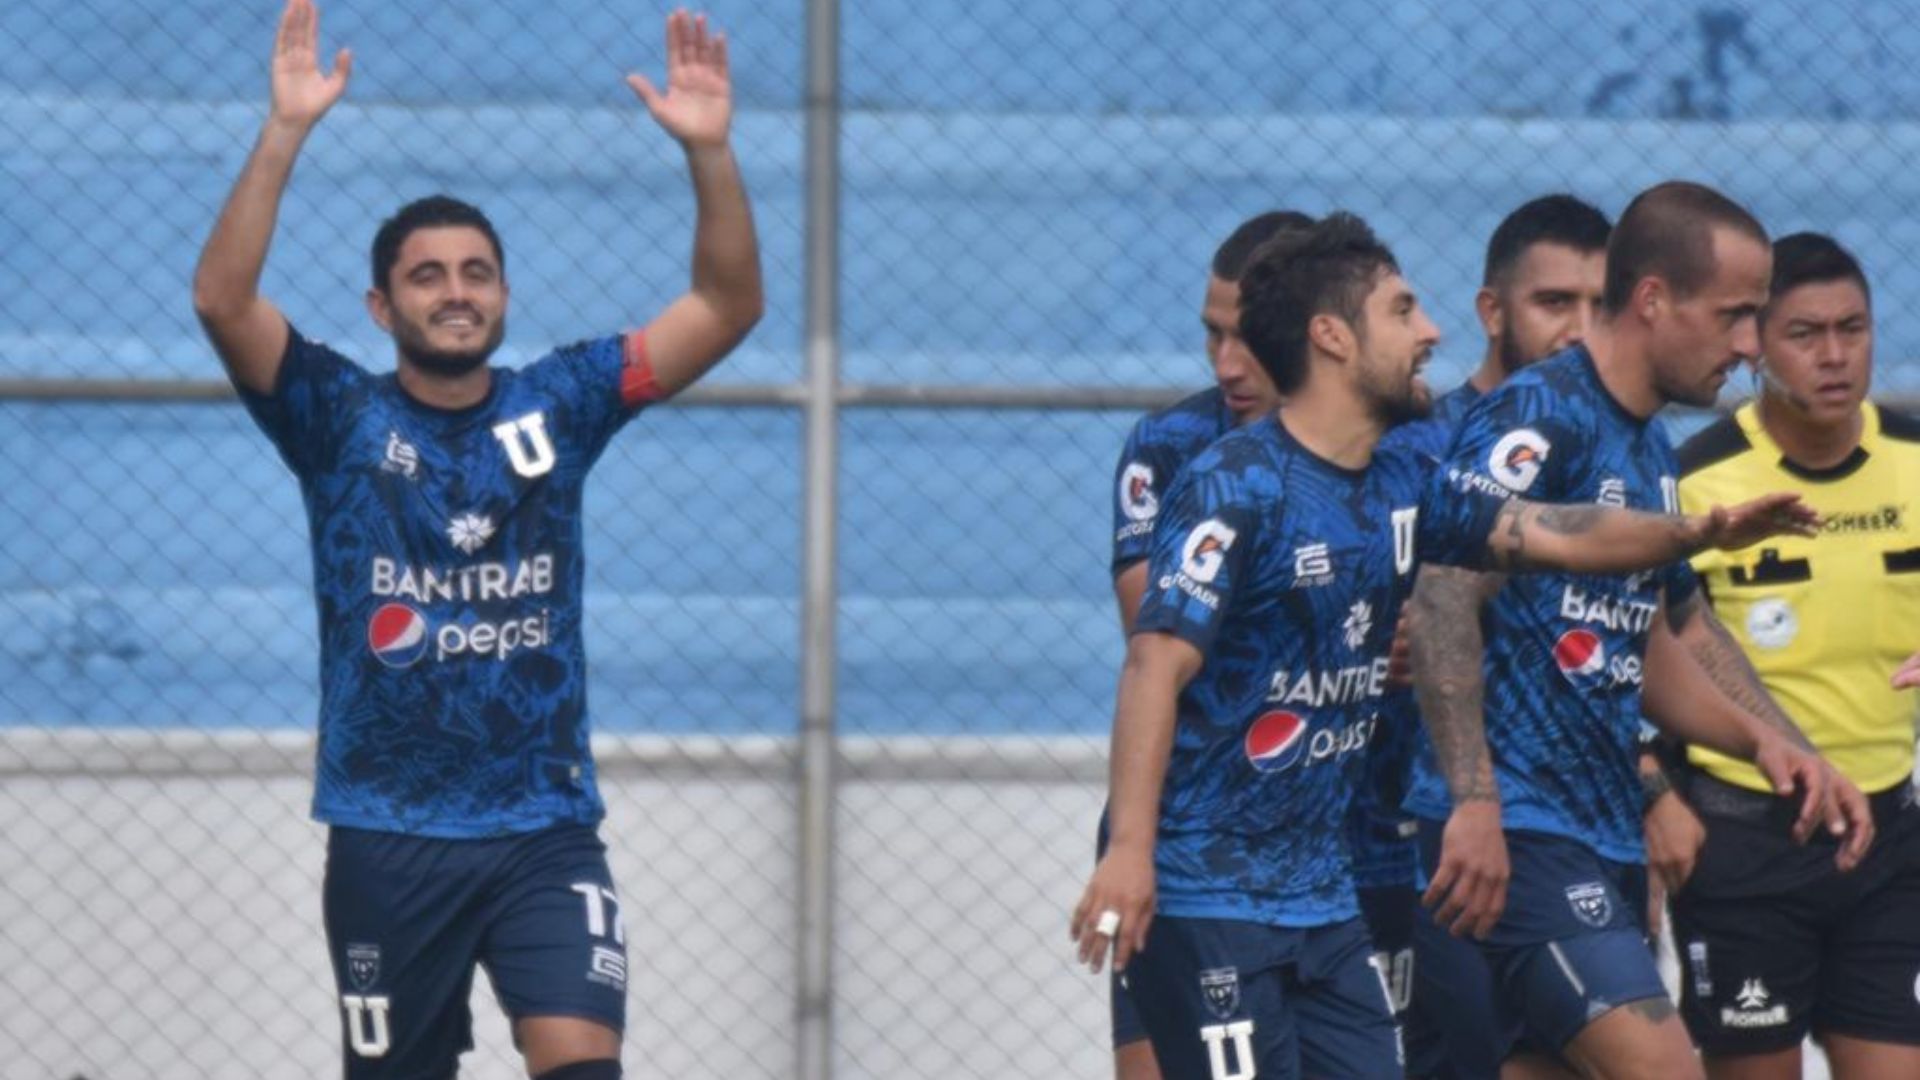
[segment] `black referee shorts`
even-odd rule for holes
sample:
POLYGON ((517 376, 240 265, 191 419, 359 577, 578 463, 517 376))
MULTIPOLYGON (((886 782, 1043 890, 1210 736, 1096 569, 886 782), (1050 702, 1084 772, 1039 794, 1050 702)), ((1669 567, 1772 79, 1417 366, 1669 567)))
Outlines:
POLYGON ((1693 770, 1684 783, 1685 794, 1707 827, 1707 841, 1691 879, 1672 899, 1673 929, 1681 966, 1681 1012, 1693 1038, 1708 1056, 1733 1056, 1773 1052, 1797 1045, 1813 1030, 1881 1042, 1920 1045, 1920 814, 1908 783, 1871 796, 1878 837, 1860 867, 1843 875, 1834 866, 1835 842, 1822 831, 1800 846, 1787 835, 1798 808, 1792 801, 1730 785, 1693 770))

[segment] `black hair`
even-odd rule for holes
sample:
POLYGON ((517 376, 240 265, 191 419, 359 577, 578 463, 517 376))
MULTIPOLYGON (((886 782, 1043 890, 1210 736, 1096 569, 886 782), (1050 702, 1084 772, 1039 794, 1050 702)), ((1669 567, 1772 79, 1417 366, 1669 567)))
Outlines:
POLYGON ((1210 270, 1214 277, 1230 282, 1239 281, 1255 251, 1264 243, 1283 230, 1305 228, 1313 225, 1313 219, 1306 214, 1290 210, 1276 210, 1260 214, 1241 223, 1217 248, 1212 259, 1210 270))
POLYGON ((1715 227, 1731 229, 1766 245, 1769 241, 1764 227, 1746 209, 1712 188, 1686 181, 1669 181, 1645 190, 1630 203, 1614 229, 1608 246, 1604 304, 1609 313, 1618 314, 1628 306, 1635 285, 1650 275, 1664 279, 1678 300, 1688 299, 1707 285, 1718 268, 1712 247, 1715 227))
POLYGON ((1314 315, 1334 314, 1363 331, 1364 302, 1384 273, 1399 271, 1395 257, 1360 217, 1338 211, 1305 228, 1281 231, 1255 252, 1241 279, 1241 336, 1282 395, 1292 393, 1304 383, 1307 373, 1308 325, 1314 315))
POLYGON ((1770 294, 1775 300, 1792 289, 1804 284, 1850 281, 1856 284, 1871 306, 1871 292, 1862 268, 1855 257, 1828 235, 1801 231, 1782 238, 1773 245, 1774 258, 1770 294))
POLYGON ((1559 244, 1582 253, 1605 253, 1612 227, 1605 215, 1588 203, 1568 194, 1550 194, 1529 201, 1512 212, 1497 226, 1490 239, 1485 256, 1483 285, 1493 286, 1505 279, 1525 252, 1537 243, 1559 244))
POLYGON ((373 241, 371 253, 372 285, 384 293, 390 291, 391 273, 405 239, 418 229, 430 227, 463 226, 479 229, 489 241, 503 277, 505 273, 504 251, 496 230, 484 213, 474 206, 449 196, 436 194, 407 203, 380 225, 373 241))

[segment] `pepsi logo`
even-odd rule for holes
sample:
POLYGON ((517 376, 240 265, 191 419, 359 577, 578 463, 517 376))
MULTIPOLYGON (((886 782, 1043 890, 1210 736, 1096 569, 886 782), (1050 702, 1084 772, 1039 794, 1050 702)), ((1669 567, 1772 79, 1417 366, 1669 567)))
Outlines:
POLYGON ((426 619, 419 611, 403 603, 386 603, 376 610, 369 622, 367 635, 369 648, 380 662, 391 668, 406 668, 417 662, 425 655, 430 643, 426 619))
POLYGON ((1605 651, 1597 635, 1586 629, 1575 629, 1565 632, 1553 646, 1553 656, 1560 670, 1569 677, 1589 675, 1602 671, 1606 662, 1605 651))
POLYGON ((1244 739, 1245 754, 1250 764, 1259 772, 1277 772, 1289 768, 1298 762, 1307 746, 1307 726, 1303 719, 1292 712, 1273 711, 1262 714, 1250 725, 1244 739))

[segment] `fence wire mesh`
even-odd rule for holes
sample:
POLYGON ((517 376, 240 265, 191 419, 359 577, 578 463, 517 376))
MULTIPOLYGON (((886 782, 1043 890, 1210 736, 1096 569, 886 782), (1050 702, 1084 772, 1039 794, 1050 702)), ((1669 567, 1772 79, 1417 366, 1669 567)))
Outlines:
MULTIPOLYGON (((1108 1069, 1104 984, 1071 970, 1063 921, 1090 862, 1120 639, 1106 569, 1113 464, 1134 412, 1079 408, 1087 389, 1204 387, 1199 308, 1210 251, 1240 219, 1273 207, 1360 212, 1394 248, 1447 336, 1429 379, 1444 389, 1475 364, 1482 346, 1471 302, 1488 233, 1521 200, 1566 189, 1616 213, 1639 187, 1677 175, 1710 181, 1748 203, 1772 229, 1831 231, 1863 259, 1886 314, 1920 293, 1912 161, 1920 150, 1920 5, 1863 0, 1568 4, 1518 0, 1138 4, 991 0, 972 4, 851 3, 841 14, 840 350, 848 383, 1056 389, 1060 408, 849 408, 840 421, 832 1066, 838 1077, 1099 1076, 1108 1069)), ((325 1076, 337 1068, 338 1014, 318 918, 323 831, 307 820, 317 668, 306 524, 294 482, 240 410, 228 403, 32 400, 57 380, 137 380, 151 393, 221 377, 188 302, 192 263, 264 116, 274 3, 14 0, 0 7, 0 381, 0 840, 0 1078, 325 1076)), ((800 413, 770 406, 656 410, 615 442, 588 491, 588 648, 609 841, 634 953, 627 1059, 635 1075, 786 1078, 794 1069, 802 471, 800 413)), ((299 328, 379 370, 392 349, 361 307, 373 228, 407 198, 444 190, 487 208, 504 237, 513 288, 509 365, 559 343, 636 324, 684 286, 692 204, 678 154, 619 83, 621 72, 661 70, 659 11, 564 0, 335 0, 322 13, 323 48, 354 47, 352 86, 303 151, 263 282, 299 328)), ((733 38, 737 149, 754 203, 769 291, 767 318, 713 381, 741 386, 796 381, 801 367, 804 2, 719 0, 710 14, 733 38)), ((1920 390, 1914 327, 1895 317, 1880 324, 1880 390, 1920 390)), ((522 1073, 483 983, 471 1076, 522 1073)))

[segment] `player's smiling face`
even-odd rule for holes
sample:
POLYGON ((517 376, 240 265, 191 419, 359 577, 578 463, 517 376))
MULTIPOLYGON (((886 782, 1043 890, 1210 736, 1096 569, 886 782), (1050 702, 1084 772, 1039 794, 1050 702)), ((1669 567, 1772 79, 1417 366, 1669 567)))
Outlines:
POLYGON ((1227 407, 1238 423, 1244 423, 1273 412, 1279 405, 1280 397, 1270 378, 1250 351, 1240 333, 1239 312, 1240 290, 1237 283, 1209 275, 1202 317, 1206 338, 1206 352, 1217 384, 1224 393, 1227 407))
POLYGON ((1597 318, 1603 301, 1605 257, 1603 250, 1584 252, 1563 244, 1542 241, 1527 248, 1514 263, 1505 282, 1494 291, 1498 299, 1498 322, 1489 329, 1497 333, 1502 369, 1508 374, 1585 340, 1597 318))
POLYGON ((1772 262, 1770 245, 1731 228, 1716 227, 1711 231, 1715 268, 1709 280, 1695 295, 1681 299, 1666 290, 1664 308, 1654 321, 1654 373, 1658 390, 1668 400, 1703 407, 1713 406, 1732 369, 1759 354, 1758 314, 1767 301, 1772 262))
POLYGON ((484 232, 469 226, 430 226, 413 230, 402 242, 385 291, 371 289, 367 301, 376 321, 393 335, 401 360, 434 375, 459 375, 483 364, 504 339, 507 290, 498 257, 484 232))
POLYGON ((1819 424, 1851 423, 1867 393, 1871 377, 1873 330, 1869 299, 1858 282, 1843 279, 1800 284, 1771 299, 1761 329, 1762 359, 1769 382, 1768 396, 1819 424))
POLYGON ((1361 324, 1354 328, 1360 355, 1354 369, 1360 391, 1388 425, 1427 415, 1431 410, 1431 392, 1421 373, 1440 337, 1439 330, 1426 314, 1403 276, 1390 271, 1382 273, 1364 302, 1361 324))

